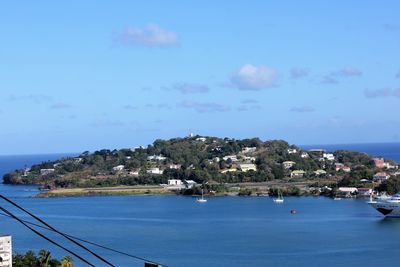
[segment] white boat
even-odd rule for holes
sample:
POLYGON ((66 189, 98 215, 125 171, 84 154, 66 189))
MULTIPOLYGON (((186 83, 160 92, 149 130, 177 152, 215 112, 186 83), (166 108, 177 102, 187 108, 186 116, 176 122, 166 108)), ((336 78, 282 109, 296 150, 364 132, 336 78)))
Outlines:
POLYGON ((284 201, 284 199, 281 192, 280 191, 279 189, 278 192, 278 198, 273 199, 274 202, 277 203, 283 203, 284 201))
POLYGON ((200 203, 204 203, 207 202, 207 199, 205 199, 203 193, 203 188, 202 190, 202 194, 201 198, 197 198, 197 200, 196 201, 200 203))
POLYGON ((372 201, 366 202, 369 204, 374 208, 385 216, 388 217, 400 217, 400 193, 397 193, 389 198, 381 199, 377 199, 376 201, 372 201))

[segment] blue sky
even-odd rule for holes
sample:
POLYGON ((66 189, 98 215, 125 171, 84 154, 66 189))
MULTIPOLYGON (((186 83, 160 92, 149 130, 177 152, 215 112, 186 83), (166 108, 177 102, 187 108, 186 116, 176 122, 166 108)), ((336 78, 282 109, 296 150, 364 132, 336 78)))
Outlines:
POLYGON ((400 23, 398 17, 400 2, 396 1, 353 1, 189 1, 58 1, 26 1, 1 3, 0 12, 0 154, 13 154, 75 152, 105 148, 119 148, 150 144, 156 139, 184 136, 191 132, 196 134, 238 138, 259 137, 263 139, 283 139, 296 144, 395 142, 400 141, 400 23))

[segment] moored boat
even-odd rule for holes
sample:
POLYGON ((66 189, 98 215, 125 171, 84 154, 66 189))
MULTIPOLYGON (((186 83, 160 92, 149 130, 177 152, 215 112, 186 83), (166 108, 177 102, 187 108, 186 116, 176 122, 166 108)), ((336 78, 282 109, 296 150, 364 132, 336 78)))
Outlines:
POLYGON ((383 199, 378 199, 375 201, 369 201, 368 204, 369 204, 382 214, 387 217, 399 217, 400 219, 400 193, 397 193, 389 198, 383 199))

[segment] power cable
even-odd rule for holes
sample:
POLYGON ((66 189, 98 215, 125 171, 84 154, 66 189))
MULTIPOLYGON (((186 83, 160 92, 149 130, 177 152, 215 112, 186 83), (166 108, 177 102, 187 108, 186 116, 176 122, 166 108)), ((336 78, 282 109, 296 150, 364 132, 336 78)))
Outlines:
POLYGON ((28 225, 16 216, 4 208, 0 206, 0 210, 1 210, 6 213, 11 217, 19 222, 30 230, 36 234, 41 237, 60 248, 66 251, 77 258, 84 262, 90 266, 94 267, 96 266, 92 264, 82 257, 65 247, 52 240, 33 228, 28 225))
MULTIPOLYGON (((86 240, 72 235, 66 234, 64 234, 72 238, 89 244, 100 248, 114 252, 123 255, 136 259, 143 261, 152 263, 160 266, 167 267, 169 266, 150 260, 139 256, 137 256, 124 252, 105 246, 86 240)), ((44 226, 21 219, 21 221, 34 226, 50 231, 54 231, 53 230, 44 226)), ((0 212, 0 215, 7 217, 11 217, 10 215, 6 214, 0 212)))
POLYGON ((14 206, 28 214, 35 219, 55 232, 61 235, 67 239, 85 250, 91 254, 105 263, 112 267, 116 267, 114 265, 96 253, 92 251, 83 245, 69 237, 63 233, 59 231, 47 223, 43 220, 33 214, 17 204, 6 197, 0 194, 0 198, 1 198, 14 206))

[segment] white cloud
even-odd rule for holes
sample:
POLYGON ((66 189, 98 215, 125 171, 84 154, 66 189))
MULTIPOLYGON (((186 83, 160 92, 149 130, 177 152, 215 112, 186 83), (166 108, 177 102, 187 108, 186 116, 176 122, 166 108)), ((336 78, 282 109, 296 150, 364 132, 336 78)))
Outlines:
POLYGON ((237 88, 241 90, 258 90, 270 88, 276 86, 277 79, 277 75, 276 71, 268 67, 264 66, 259 66, 259 67, 249 64, 245 64, 234 73, 232 75, 230 78, 230 85, 237 88))
POLYGON ((56 103, 50 106, 51 109, 67 109, 72 107, 71 105, 61 102, 57 103, 56 103))
POLYGON ((225 112, 230 110, 230 107, 216 103, 209 102, 203 103, 201 103, 193 101, 185 101, 179 104, 182 108, 193 109, 196 111, 200 113, 204 113, 221 112, 225 112))
POLYGON ((303 106, 301 107, 293 107, 289 110, 292 112, 303 113, 309 112, 313 112, 314 110, 315 109, 309 106, 303 106))
POLYGON ((382 88, 384 89, 370 90, 366 89, 364 92, 365 97, 370 98, 380 98, 391 97, 395 97, 400 98, 400 88, 394 89, 386 88, 382 88))
POLYGON ((209 90, 208 86, 200 84, 182 83, 180 84, 175 84, 173 88, 179 91, 184 94, 203 93, 205 93, 209 91, 209 90))
POLYGON ((293 68, 290 70, 290 74, 293 79, 296 79, 304 77, 308 75, 309 71, 307 69, 299 68, 293 68))
POLYGON ((122 33, 117 33, 115 37, 115 41, 128 44, 136 44, 155 47, 164 47, 173 46, 178 43, 178 38, 176 33, 170 30, 162 29, 159 25, 155 24, 149 24, 143 27, 132 27, 126 28, 122 33))
POLYGON ((348 66, 347 66, 336 72, 337 77, 338 76, 342 76, 346 77, 355 76, 361 76, 362 74, 363 73, 359 70, 355 68, 348 66))

